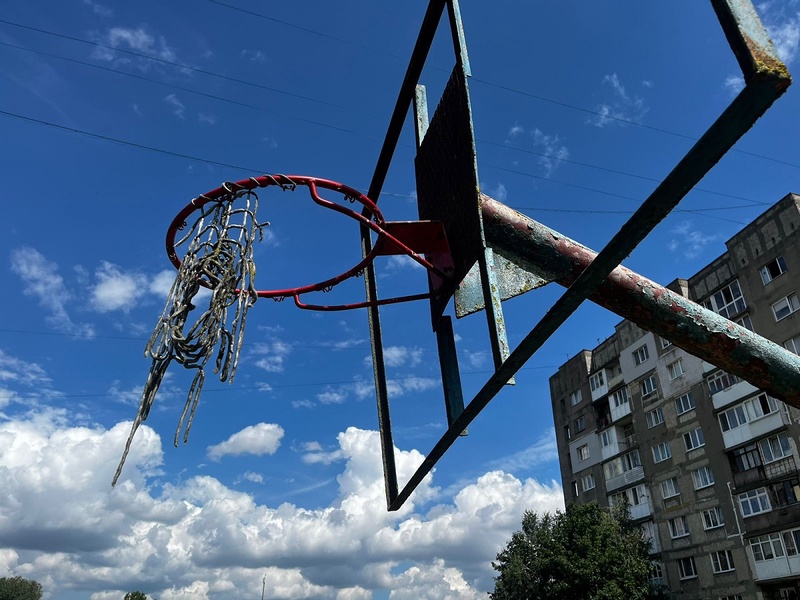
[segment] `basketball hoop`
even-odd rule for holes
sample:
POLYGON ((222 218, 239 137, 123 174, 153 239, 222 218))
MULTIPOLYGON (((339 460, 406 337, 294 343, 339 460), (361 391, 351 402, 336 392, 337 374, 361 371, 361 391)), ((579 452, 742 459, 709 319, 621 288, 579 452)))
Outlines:
POLYGON ((343 184, 319 178, 276 174, 225 183, 218 188, 195 198, 180 211, 168 228, 166 239, 167 255, 178 271, 163 312, 145 348, 145 354, 152 362, 140 405, 112 484, 118 480, 134 436, 141 423, 146 420, 169 364, 174 360, 187 368, 196 370, 174 437, 176 447, 185 422, 183 441, 187 442, 205 378, 205 366, 216 350, 215 370, 221 381, 233 381, 242 345, 247 312, 258 298, 271 298, 278 301, 291 297, 298 308, 325 311, 347 310, 431 298, 449 294, 453 287, 453 261, 442 223, 434 221, 387 222, 375 203, 361 192, 343 184), (313 203, 351 218, 377 235, 373 249, 352 267, 340 274, 322 281, 292 288, 258 290, 255 285, 254 243, 263 240, 263 228, 270 224, 258 221, 259 190, 271 186, 294 193, 301 186, 307 187, 313 203), (429 271, 430 292, 337 305, 307 304, 299 298, 313 292, 327 292, 342 282, 360 275, 377 256, 406 255, 429 271), (210 291, 209 307, 190 325, 188 316, 196 307, 194 301, 203 287, 210 291), (362 205, 362 212, 320 196, 321 189, 340 194, 346 203, 362 205), (185 248, 184 257, 179 259, 178 248, 185 248))

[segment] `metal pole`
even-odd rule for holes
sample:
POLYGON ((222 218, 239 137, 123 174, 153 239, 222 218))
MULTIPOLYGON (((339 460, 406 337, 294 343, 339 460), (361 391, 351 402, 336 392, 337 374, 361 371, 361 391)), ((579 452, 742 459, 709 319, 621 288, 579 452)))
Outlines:
MULTIPOLYGON (((618 265, 588 299, 647 330, 655 333, 694 355, 731 373, 795 407, 800 407, 800 357, 756 334, 624 267, 618 265)), ((597 257, 594 251, 484 195, 483 202, 484 225, 487 241, 498 253, 547 279, 569 287, 597 257)))
POLYGON ((266 583, 266 579, 267 575, 265 574, 263 578, 262 585, 262 591, 261 600, 264 600, 265 588, 266 583))

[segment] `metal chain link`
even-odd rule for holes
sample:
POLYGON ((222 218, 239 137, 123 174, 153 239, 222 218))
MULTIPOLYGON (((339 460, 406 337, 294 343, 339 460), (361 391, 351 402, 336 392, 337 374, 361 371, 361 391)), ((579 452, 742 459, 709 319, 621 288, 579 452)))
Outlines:
POLYGON ((257 221, 258 199, 257 193, 226 182, 223 187, 228 193, 204 206, 199 216, 183 238, 176 243, 176 247, 188 242, 187 251, 171 289, 163 312, 145 348, 145 353, 152 361, 138 413, 134 421, 120 462, 112 481, 112 486, 116 484, 130 449, 133 438, 141 423, 146 420, 168 367, 173 360, 187 368, 196 370, 174 437, 175 447, 185 422, 184 444, 188 438, 205 378, 205 365, 217 347, 214 372, 219 374, 220 381, 233 381, 242 345, 247 313, 257 298, 255 284, 254 241, 263 241, 263 227, 268 225, 257 221), (194 301, 202 288, 210 289, 209 306, 192 324, 188 325, 190 314, 196 307, 194 301), (234 201, 244 198, 244 207, 234 208, 234 201), (229 309, 233 309, 233 317, 229 320, 229 309))

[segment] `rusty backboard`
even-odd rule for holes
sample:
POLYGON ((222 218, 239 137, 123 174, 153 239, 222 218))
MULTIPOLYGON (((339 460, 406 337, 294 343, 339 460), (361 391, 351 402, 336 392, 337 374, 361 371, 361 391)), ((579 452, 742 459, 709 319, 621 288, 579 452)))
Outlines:
POLYGON ((485 246, 482 224, 475 144, 466 73, 460 64, 455 66, 431 121, 419 146, 415 162, 419 219, 443 222, 452 254, 454 266, 454 284, 443 289, 431 302, 432 317, 435 323, 442 314, 457 285, 467 274, 483 253, 485 246))

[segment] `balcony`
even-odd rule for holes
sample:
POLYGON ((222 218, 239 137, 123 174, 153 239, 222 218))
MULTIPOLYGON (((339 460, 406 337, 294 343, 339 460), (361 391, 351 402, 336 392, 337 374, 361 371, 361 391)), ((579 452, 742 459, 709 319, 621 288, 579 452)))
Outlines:
POLYGON ((733 385, 712 395, 712 402, 715 409, 719 409, 734 403, 747 396, 757 393, 758 389, 745 381, 741 381, 733 385))
MULTIPOLYGON (((762 561, 753 561, 754 566, 755 578, 758 581, 783 578, 800 575, 800 554, 793 556, 784 556, 762 561)), ((749 549, 748 554, 752 557, 752 549, 749 549)))
POLYGON ((612 373, 608 370, 604 368, 590 375, 589 379, 590 383, 592 403, 593 402, 604 396, 608 393, 608 378, 612 373))
POLYGON ((611 417, 612 422, 616 422, 625 417, 631 414, 631 402, 629 401, 617 406, 612 406, 610 411, 611 417))
POLYGON ((611 491, 636 482, 644 478, 644 471, 643 467, 639 466, 606 480, 606 490, 611 491))
POLYGON ((601 441, 607 434, 609 443, 603 447, 601 442, 601 460, 605 461, 616 455, 631 449, 636 443, 635 437, 631 435, 622 439, 622 433, 619 428, 613 427, 601 434, 601 441))
POLYGON ((629 506, 630 519, 635 520, 650 516, 652 514, 652 510, 650 504, 650 499, 648 494, 639 505, 633 505, 629 506))
POLYGON ((746 423, 728 431, 722 432, 724 446, 726 450, 745 443, 751 440, 759 438, 774 430, 779 428, 788 423, 788 418, 785 414, 784 410, 779 409, 777 411, 746 423))
POLYGON ((789 477, 797 473, 797 466, 793 455, 774 462, 762 465, 740 472, 734 472, 734 486, 737 488, 748 488, 754 484, 766 482, 785 477, 789 477))

